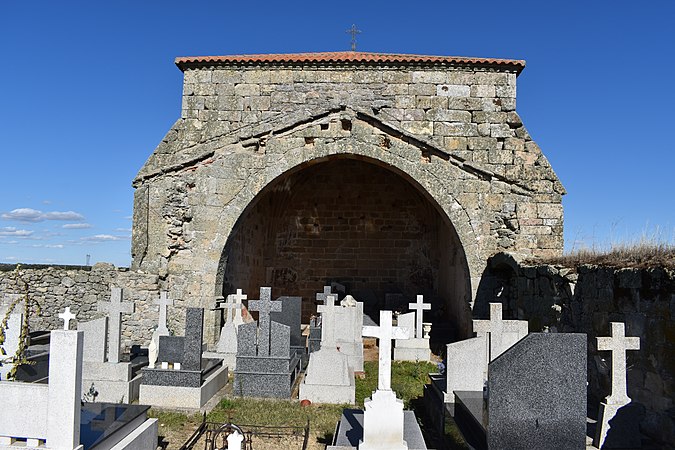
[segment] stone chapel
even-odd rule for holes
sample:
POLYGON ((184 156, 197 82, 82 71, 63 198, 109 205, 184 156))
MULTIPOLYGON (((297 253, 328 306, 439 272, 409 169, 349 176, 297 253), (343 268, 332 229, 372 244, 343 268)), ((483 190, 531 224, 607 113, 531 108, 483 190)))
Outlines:
POLYGON ((206 307, 205 339, 213 341, 220 319, 212 308, 216 299, 240 288, 256 299, 261 286, 271 286, 273 296, 294 295, 303 297, 303 323, 316 312, 314 298, 326 283, 339 282, 373 310, 383 309, 388 293, 414 298, 419 293, 437 303, 444 318, 463 335, 469 334, 476 291, 489 257, 503 251, 522 258, 560 255, 563 247, 563 187, 536 143, 532 140, 516 110, 516 81, 526 62, 518 60, 356 52, 277 54, 177 58, 176 64, 184 75, 181 114, 132 182, 135 189, 131 269, 158 275, 164 288, 185 305, 206 307))

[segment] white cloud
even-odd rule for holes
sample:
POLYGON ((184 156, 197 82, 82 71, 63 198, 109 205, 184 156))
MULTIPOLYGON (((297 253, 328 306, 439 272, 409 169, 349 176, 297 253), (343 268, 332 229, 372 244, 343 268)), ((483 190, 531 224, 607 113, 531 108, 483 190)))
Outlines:
POLYGON ((132 220, 133 218, 133 216, 131 215, 127 216, 125 216, 124 219, 128 220, 132 220))
POLYGON ((132 229, 130 228, 117 228, 113 231, 120 232, 124 232, 131 233, 132 231, 132 229))
POLYGON ((72 211, 58 212, 60 211, 44 212, 30 208, 18 208, 0 215, 1 219, 25 222, 41 222, 47 220, 83 221, 84 217, 79 213, 72 211))
POLYGON ((72 223, 68 224, 64 224, 61 228, 68 229, 85 229, 92 228, 92 225, 88 223, 72 223))
POLYGON ((18 261, 19 259, 18 257, 14 256, 7 256, 2 258, 6 261, 18 261))
POLYGON ((64 245, 62 244, 35 244, 31 246, 34 248, 52 248, 59 249, 64 248, 64 245))
POLYGON ((2 227, 0 230, 0 236, 26 237, 31 236, 34 232, 30 230, 18 229, 14 227, 2 227))
POLYGON ((106 234, 100 234, 96 235, 87 237, 82 237, 81 240, 84 241, 96 243, 105 242, 116 241, 127 240, 131 238, 128 236, 118 236, 106 234))

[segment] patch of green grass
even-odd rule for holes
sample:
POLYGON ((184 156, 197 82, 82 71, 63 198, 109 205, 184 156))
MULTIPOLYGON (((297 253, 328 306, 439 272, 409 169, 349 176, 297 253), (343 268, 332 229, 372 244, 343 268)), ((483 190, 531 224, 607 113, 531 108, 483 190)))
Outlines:
POLYGON ((229 422, 246 425, 293 426, 304 427, 309 419, 312 431, 322 435, 327 435, 332 433, 346 405, 318 405, 313 404, 304 407, 297 401, 249 398, 225 398, 207 416, 207 421, 220 423, 229 422))
MULTIPOLYGON (((391 387, 396 393, 398 398, 403 399, 405 408, 410 408, 412 401, 423 396, 423 387, 428 381, 428 374, 437 370, 436 364, 428 362, 420 362, 392 361, 392 372, 391 387)), ((376 390, 378 381, 378 361, 368 361, 364 363, 365 378, 361 379, 356 378, 356 401, 358 406, 363 406, 364 399, 371 396, 373 391, 376 390)))
POLYGON ((150 409, 148 412, 148 416, 152 418, 157 418, 160 425, 170 428, 177 428, 181 427, 187 423, 192 423, 197 424, 203 419, 199 413, 191 414, 164 410, 150 409))

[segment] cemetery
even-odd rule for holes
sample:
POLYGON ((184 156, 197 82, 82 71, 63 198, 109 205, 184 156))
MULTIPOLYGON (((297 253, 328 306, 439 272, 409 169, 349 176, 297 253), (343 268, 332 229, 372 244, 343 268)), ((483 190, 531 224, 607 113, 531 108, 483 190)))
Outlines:
POLYGON ((674 390, 675 386, 675 273, 672 268, 548 264, 562 254, 562 185, 516 112, 516 80, 526 63, 516 60, 338 52, 328 53, 177 58, 176 64, 184 76, 182 114, 132 181, 135 188, 131 266, 0 266, 0 449, 314 449, 343 450, 675 448, 674 390))

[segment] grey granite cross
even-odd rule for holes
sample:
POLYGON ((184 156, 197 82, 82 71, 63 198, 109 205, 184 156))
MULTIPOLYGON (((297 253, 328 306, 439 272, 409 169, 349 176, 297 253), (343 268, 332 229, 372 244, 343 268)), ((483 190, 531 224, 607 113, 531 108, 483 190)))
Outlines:
POLYGON ((328 347, 335 347, 335 329, 336 325, 335 321, 336 311, 335 312, 336 307, 334 304, 337 298, 337 294, 326 294, 325 305, 319 305, 316 310, 321 314, 322 320, 321 324, 322 330, 321 340, 322 344, 328 347))
POLYGON ((415 338, 423 338, 423 311, 431 309, 431 303, 423 303, 423 295, 417 295, 417 303, 409 303, 409 309, 415 310, 416 314, 416 321, 415 338))
POLYGON ((226 302, 221 302, 217 307, 221 309, 225 309, 227 314, 226 323, 234 323, 234 318, 235 312, 239 311, 240 313, 242 306, 242 301, 247 299, 247 295, 242 293, 242 289, 237 289, 236 294, 229 294, 227 297, 226 302))
POLYGON ((260 287, 260 300, 253 300, 249 301, 249 310, 259 312, 259 335, 258 340, 259 354, 267 356, 270 354, 270 312, 282 312, 282 302, 271 301, 271 287, 260 287))
POLYGON ((322 293, 317 293, 316 296, 316 300, 321 301, 322 301, 325 306, 327 300, 327 296, 332 294, 332 287, 330 286, 324 286, 323 291, 322 293))
POLYGON ((611 351, 612 367, 611 380, 612 378, 612 387, 610 396, 606 399, 608 404, 628 404, 632 400, 627 396, 626 375, 626 350, 640 350, 640 337, 625 337, 625 325, 621 322, 611 322, 611 337, 597 337, 597 347, 598 351, 611 351))
POLYGON ((502 303, 490 303, 490 320, 473 320, 473 330, 479 336, 485 336, 488 341, 488 362, 493 360, 507 349, 508 344, 504 342, 503 333, 517 333, 523 336, 527 335, 528 330, 526 321, 514 320, 502 320, 502 303))
POLYGON ((410 339, 410 334, 408 328, 392 327, 392 311, 380 311, 380 326, 363 326, 362 331, 362 336, 367 337, 375 337, 379 339, 379 361, 378 384, 378 390, 382 390, 391 391, 391 341, 394 339, 410 339))
POLYGON ((121 313, 134 313, 134 303, 122 301, 122 288, 111 287, 111 302, 102 301, 98 302, 98 311, 104 312, 108 313, 109 319, 108 359, 108 361, 116 363, 120 361, 121 321, 121 313))
POLYGON ((64 321, 63 331, 64 330, 69 330, 70 322, 72 320, 76 318, 75 314, 71 313, 70 308, 71 307, 66 307, 63 313, 58 313, 58 317, 64 321))
POLYGON ((160 294, 160 298, 153 303, 159 306, 159 321, 157 330, 158 334, 163 335, 169 335, 169 331, 167 327, 167 307, 174 305, 174 299, 169 299, 166 291, 162 291, 160 294))

